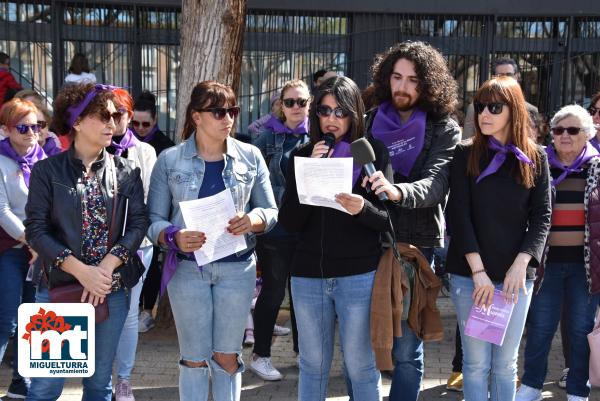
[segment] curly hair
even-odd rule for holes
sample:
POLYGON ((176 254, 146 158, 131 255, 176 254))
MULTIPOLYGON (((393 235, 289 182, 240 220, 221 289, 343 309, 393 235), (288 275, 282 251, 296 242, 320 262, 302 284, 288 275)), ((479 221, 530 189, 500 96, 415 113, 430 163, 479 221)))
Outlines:
POLYGON ((454 112, 458 103, 458 85, 448 69, 447 63, 441 53, 429 44, 423 42, 406 41, 394 45, 385 52, 377 55, 372 68, 372 78, 375 89, 374 94, 378 104, 383 102, 392 100, 392 96, 390 84, 390 79, 394 66, 399 59, 407 59, 413 63, 419 82, 417 88, 419 95, 417 106, 426 112, 438 117, 446 116, 454 112))
MULTIPOLYGON (((59 135, 68 135, 73 139, 74 131, 69 124, 70 113, 68 108, 81 103, 89 92, 93 90, 96 84, 92 83, 67 85, 60 91, 53 104, 54 113, 53 118, 53 124, 59 135)), ((112 90, 103 90, 95 96, 79 116, 79 120, 91 114, 95 114, 106 108, 108 100, 115 102, 115 96, 112 90)))

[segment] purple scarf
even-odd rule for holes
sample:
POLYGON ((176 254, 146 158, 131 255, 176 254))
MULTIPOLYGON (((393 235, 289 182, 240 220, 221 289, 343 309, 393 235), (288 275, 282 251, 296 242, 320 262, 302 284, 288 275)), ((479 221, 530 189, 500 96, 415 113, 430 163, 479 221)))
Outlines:
POLYGON ((10 143, 9 137, 0 142, 0 154, 1 154, 15 161, 19 166, 23 174, 23 176, 26 186, 29 187, 29 181, 31 173, 31 169, 36 162, 47 157, 41 146, 36 142, 32 149, 26 154, 22 156, 15 151, 10 143))
POLYGON ((58 146, 57 141, 58 139, 48 136, 45 143, 42 148, 48 157, 51 156, 58 154, 62 152, 62 149, 58 146))
POLYGON ((265 123, 263 126, 271 129, 274 133, 279 134, 293 134, 297 135, 302 134, 308 134, 308 118, 305 118, 296 128, 292 129, 287 126, 279 119, 272 115, 265 123))
POLYGON ((137 138, 143 142, 148 143, 153 140, 159 130, 158 123, 156 123, 151 131, 144 137, 141 136, 135 132, 134 133, 137 138))
POLYGON ((600 151, 600 143, 597 137, 598 136, 594 136, 589 142, 599 153, 600 151))
POLYGON ((415 161, 423 148, 425 134, 426 120, 426 113, 418 108, 415 108, 408 121, 403 123, 398 113, 390 101, 386 101, 380 105, 372 125, 372 133, 375 138, 383 142, 388 149, 393 169, 408 178, 415 161))
POLYGON ((128 128, 125 133, 122 137, 119 143, 115 142, 114 137, 111 144, 115 149, 115 155, 120 156, 126 150, 137 145, 139 143, 132 131, 128 128))
MULTIPOLYGON (((346 142, 346 138, 344 138, 334 146, 331 158, 335 158, 352 157, 350 143, 346 142)), ((354 187, 360 175, 362 168, 363 167, 353 162, 353 176, 352 187, 354 187)))
POLYGON ((489 137, 488 142, 488 147, 496 152, 491 162, 475 181, 478 183, 487 176, 495 173, 502 165, 505 161, 508 153, 510 152, 514 153, 518 160, 524 163, 532 165, 533 163, 518 147, 511 143, 503 145, 493 137, 489 137))
POLYGON ((169 249, 163 266, 161 278, 160 294, 163 295, 169 282, 172 278, 176 271, 178 262, 177 257, 178 253, 193 257, 194 253, 187 253, 182 251, 177 245, 175 239, 175 235, 180 229, 179 227, 172 225, 165 229, 164 234, 165 241, 169 249))
POLYGON ((591 159, 600 155, 597 149, 589 142, 586 145, 582 150, 578 157, 568 166, 563 165, 558 158, 553 145, 546 146, 546 150, 550 166, 564 171, 562 174, 551 182, 553 186, 557 186, 562 181, 571 173, 577 173, 582 171, 582 166, 591 159))

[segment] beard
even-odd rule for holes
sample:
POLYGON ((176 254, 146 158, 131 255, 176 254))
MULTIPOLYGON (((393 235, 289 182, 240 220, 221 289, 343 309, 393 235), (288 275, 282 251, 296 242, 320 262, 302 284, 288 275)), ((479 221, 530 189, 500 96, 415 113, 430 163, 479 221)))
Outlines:
POLYGON ((413 99, 411 95, 405 92, 397 91, 392 94, 392 101, 394 108, 398 111, 402 111, 402 112, 411 110, 416 106, 417 99, 413 99))

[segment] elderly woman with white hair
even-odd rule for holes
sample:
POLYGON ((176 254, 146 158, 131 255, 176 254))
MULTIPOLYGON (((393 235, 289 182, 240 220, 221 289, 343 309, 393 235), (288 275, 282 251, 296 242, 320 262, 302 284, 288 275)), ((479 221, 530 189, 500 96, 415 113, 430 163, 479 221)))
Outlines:
POLYGON ((598 151, 588 141, 596 134, 592 118, 585 109, 577 105, 570 105, 562 108, 555 114, 550 123, 554 143, 546 148, 551 169, 553 204, 551 228, 542 262, 538 271, 538 278, 528 317, 527 341, 522 384, 515 401, 535 401, 543 399, 541 392, 547 371, 549 350, 561 315, 561 307, 565 308, 566 323, 569 342, 570 363, 566 386, 568 401, 586 401, 590 392, 589 377, 589 347, 586 335, 593 329, 595 312, 600 296, 600 227, 597 223, 600 219, 600 160, 598 151))

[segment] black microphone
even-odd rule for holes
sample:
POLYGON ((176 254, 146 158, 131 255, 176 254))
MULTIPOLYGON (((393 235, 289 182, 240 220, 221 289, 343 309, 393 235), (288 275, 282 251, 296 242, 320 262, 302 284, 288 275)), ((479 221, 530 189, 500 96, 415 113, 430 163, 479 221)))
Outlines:
POLYGON ((328 132, 323 134, 322 139, 328 147, 329 148, 327 152, 320 157, 322 158, 327 158, 330 150, 335 146, 335 141, 336 139, 334 134, 330 132, 328 132))
MULTIPOLYGON (((365 172, 368 177, 371 177, 376 171, 373 163, 376 159, 373 148, 369 142, 364 138, 360 138, 351 143, 351 151, 354 162, 357 164, 363 165, 365 172)), ((378 193, 378 197, 381 201, 385 201, 389 199, 385 192, 378 193)))

